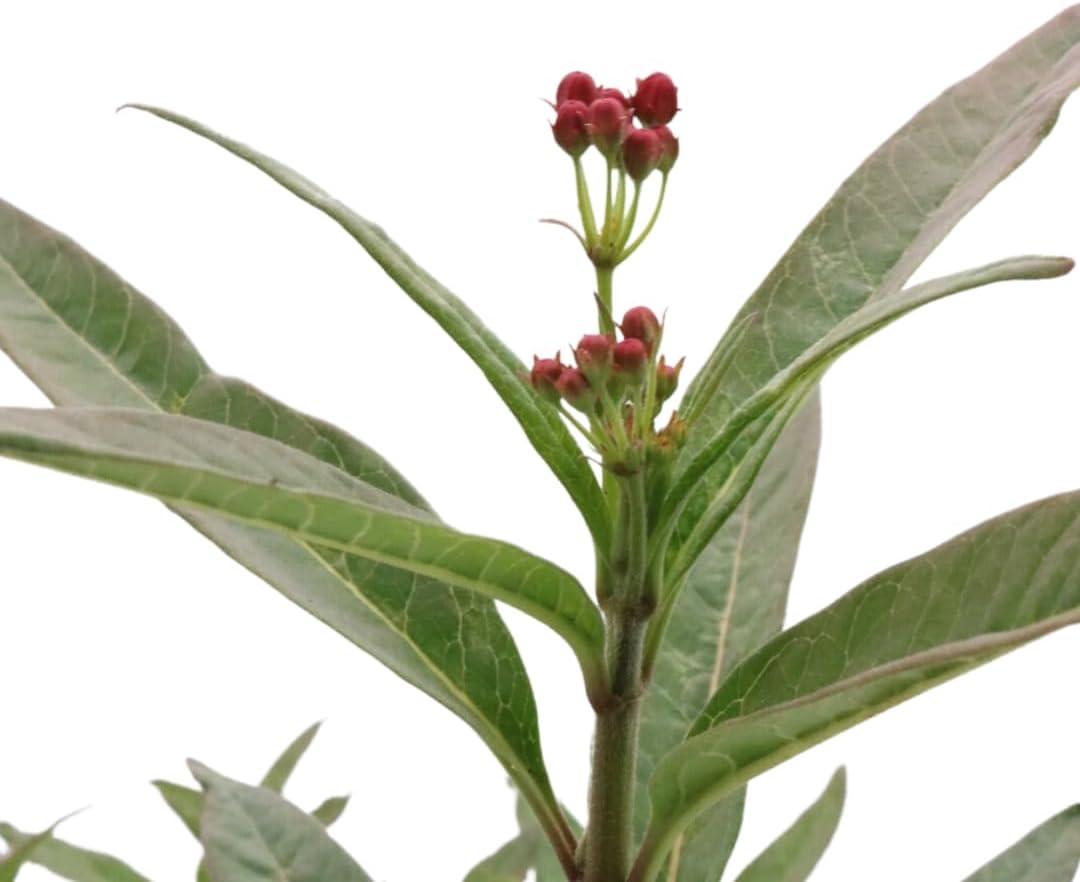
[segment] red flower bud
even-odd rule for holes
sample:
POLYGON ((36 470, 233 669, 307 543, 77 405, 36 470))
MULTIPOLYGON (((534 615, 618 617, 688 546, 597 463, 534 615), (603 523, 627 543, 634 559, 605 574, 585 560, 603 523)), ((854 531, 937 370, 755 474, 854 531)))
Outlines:
POLYGON ((649 353, 644 343, 640 340, 632 338, 621 340, 614 348, 614 361, 617 372, 631 381, 639 381, 644 378, 644 372, 649 360, 649 353))
POLYGON ((627 311, 620 326, 624 337, 641 341, 645 346, 650 354, 660 335, 660 323, 654 313, 648 307, 638 306, 627 311))
POLYGON ((607 376, 612 366, 614 342, 612 338, 606 335, 590 334, 582 337, 574 351, 575 358, 580 369, 591 382, 602 383, 607 376))
POLYGON ((653 130, 659 137, 663 148, 663 152, 658 167, 662 173, 667 174, 671 169, 677 160, 679 153, 679 141, 665 124, 654 128, 653 130))
POLYGON ((651 129, 632 129, 627 135, 622 146, 623 163, 627 172, 634 181, 641 182, 657 168, 663 156, 664 147, 660 137, 651 129))
POLYGON ((588 114, 588 108, 586 104, 576 99, 570 99, 559 105, 555 122, 551 127, 556 141, 563 150, 575 158, 579 156, 590 146, 589 137, 585 127, 588 114))
POLYGON ((630 115, 626 108, 615 98, 605 97, 594 101, 589 105, 586 129, 592 141, 605 156, 613 156, 629 129, 630 115))
POLYGON ((677 90, 670 77, 662 73, 654 73, 642 80, 638 80, 637 87, 632 103, 638 119, 645 125, 650 127, 669 123, 677 112, 677 90))
POLYGON ((610 87, 602 87, 597 89, 593 100, 601 98, 613 98, 617 100, 628 110, 632 107, 630 100, 621 90, 610 87))
POLYGON ((534 364, 530 373, 530 383, 534 389, 544 397, 554 402, 558 400, 559 396, 556 385, 566 367, 562 364, 559 356, 553 359, 547 358, 541 359, 534 356, 534 364))
POLYGON ((572 406, 579 410, 587 412, 594 402, 594 395, 587 378, 583 372, 576 368, 566 367, 562 372, 555 386, 558 393, 572 406))
POLYGON ((564 76, 557 87, 556 98, 556 108, 560 107, 565 102, 571 100, 580 101, 587 105, 591 103, 596 96, 597 89, 593 78, 585 72, 575 71, 564 76))
POLYGON ((678 387, 679 377, 685 359, 680 359, 676 366, 667 365, 662 355, 657 368, 656 383, 656 395, 658 403, 662 403, 672 396, 678 387))

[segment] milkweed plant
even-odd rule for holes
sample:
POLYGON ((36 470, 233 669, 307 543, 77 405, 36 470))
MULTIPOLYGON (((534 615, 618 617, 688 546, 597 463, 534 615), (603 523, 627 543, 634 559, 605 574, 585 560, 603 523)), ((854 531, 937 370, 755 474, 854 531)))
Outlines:
MULTIPOLYGON (((873 576, 809 618, 784 629, 783 609, 815 473, 821 418, 817 387, 827 369, 852 346, 921 305, 996 282, 1061 277, 1074 267, 1067 257, 1018 256, 906 288, 906 281, 967 211, 1035 151, 1080 79, 1080 5, 1070 8, 926 106, 865 161, 817 214, 738 313, 704 364, 692 366, 664 348, 664 303, 619 304, 614 281, 658 224, 668 183, 678 184, 677 91, 664 72, 643 77, 631 96, 577 71, 562 78, 551 105, 553 136, 576 192, 579 221, 567 224, 594 272, 595 327, 566 329, 576 346, 560 355, 553 340, 535 341, 545 355, 525 364, 466 306, 376 226, 288 167, 191 119, 157 107, 135 106, 219 145, 339 224, 475 363, 578 508, 595 550, 595 583, 588 587, 558 565, 505 542, 459 532, 439 519, 421 494, 386 459, 350 435, 211 367, 166 313, 69 239, 7 203, 0 203, 0 346, 56 406, 0 409, 0 454, 154 496, 236 561, 465 721, 488 746, 519 792, 519 833, 474 866, 467 882, 717 882, 726 875, 750 779, 886 709, 1080 618, 1080 491, 1067 492, 994 517, 936 548, 873 576), (574 819, 553 790, 542 758, 535 703, 525 668, 495 600, 533 616, 566 642, 579 663, 580 693, 595 715, 586 818, 574 819)), ((162 797, 203 847, 197 878, 214 882, 365 882, 366 871, 326 832, 347 801, 334 796, 310 812, 287 802, 281 790, 316 732, 313 727, 291 744, 256 787, 191 762, 195 785, 155 781, 162 797)), ((800 882, 812 872, 839 822, 846 784, 841 768, 806 812, 734 878, 739 882, 800 882)), ((1042 824, 969 878, 971 882, 1071 882, 1080 858, 1080 805, 1042 824)), ((147 882, 117 859, 66 842, 52 829, 30 834, 4 824, 0 882, 35 863, 76 882, 147 882)))

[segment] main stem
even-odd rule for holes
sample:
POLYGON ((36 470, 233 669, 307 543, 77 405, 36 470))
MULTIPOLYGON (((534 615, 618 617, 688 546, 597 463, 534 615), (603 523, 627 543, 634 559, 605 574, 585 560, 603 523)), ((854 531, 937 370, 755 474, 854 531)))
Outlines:
POLYGON ((589 798, 589 824, 585 845, 584 882, 624 882, 628 874, 632 857, 634 792, 641 701, 643 691, 642 668, 644 638, 651 605, 646 578, 646 515, 644 474, 639 473, 618 479, 619 512, 612 561, 615 590, 607 606, 607 658, 610 681, 609 701, 597 710, 589 798))

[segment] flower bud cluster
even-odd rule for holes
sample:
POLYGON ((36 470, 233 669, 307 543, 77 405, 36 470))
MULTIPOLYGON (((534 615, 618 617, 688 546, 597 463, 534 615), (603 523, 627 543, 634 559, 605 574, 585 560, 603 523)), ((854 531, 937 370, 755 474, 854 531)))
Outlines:
POLYGON ((653 423, 662 406, 676 392, 683 361, 670 366, 658 352, 662 336, 662 324, 648 307, 635 307, 627 312, 619 326, 621 339, 615 334, 585 334, 573 349, 574 364, 564 364, 558 354, 553 358, 535 358, 529 381, 537 392, 553 403, 563 402, 586 417, 588 426, 582 428, 601 454, 606 464, 622 470, 638 470, 655 449, 669 449, 672 445, 671 425, 661 433, 654 432, 653 423))
POLYGON ((555 103, 556 119, 552 126, 554 138, 560 147, 575 159, 594 146, 610 163, 620 165, 635 182, 641 182, 658 168, 666 176, 678 158, 679 144, 668 126, 678 110, 676 86, 668 75, 658 72, 638 81, 634 94, 628 97, 618 89, 598 86, 589 74, 577 71, 566 75, 558 85, 555 103))

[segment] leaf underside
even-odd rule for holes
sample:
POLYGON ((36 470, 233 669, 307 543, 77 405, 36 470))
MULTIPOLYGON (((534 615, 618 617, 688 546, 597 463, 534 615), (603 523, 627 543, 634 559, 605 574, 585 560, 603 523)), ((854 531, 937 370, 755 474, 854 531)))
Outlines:
POLYGON ((1074 882, 1080 862, 1080 805, 1075 805, 1041 825, 1003 853, 965 880, 965 882, 1074 882))

